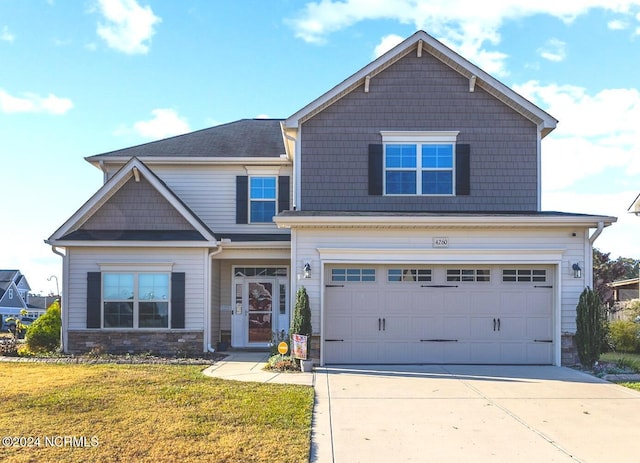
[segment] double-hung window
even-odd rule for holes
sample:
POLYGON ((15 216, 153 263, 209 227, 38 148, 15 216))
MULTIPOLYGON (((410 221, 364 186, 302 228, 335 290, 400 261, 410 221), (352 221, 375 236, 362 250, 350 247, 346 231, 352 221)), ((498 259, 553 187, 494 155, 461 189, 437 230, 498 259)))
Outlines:
POLYGON ((272 218, 276 215, 277 193, 277 181, 275 176, 251 176, 249 189, 250 197, 250 223, 265 223, 272 222, 272 218))
POLYGON ((383 132, 384 154, 384 195, 453 195, 455 190, 455 151, 457 132, 383 132))
POLYGON ((170 273, 121 273, 109 272, 103 274, 103 328, 169 328, 170 278, 170 273))

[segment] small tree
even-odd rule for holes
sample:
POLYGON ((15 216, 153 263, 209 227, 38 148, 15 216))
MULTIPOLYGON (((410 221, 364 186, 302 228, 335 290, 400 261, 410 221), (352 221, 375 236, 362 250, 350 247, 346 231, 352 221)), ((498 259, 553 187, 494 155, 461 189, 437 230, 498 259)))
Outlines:
POLYGON ((27 330, 29 327, 22 322, 22 317, 26 316, 28 312, 26 309, 21 309, 19 316, 6 317, 5 321, 9 326, 9 330, 13 335, 14 339, 19 339, 27 330))
POLYGON ((305 287, 301 286, 297 291, 292 324, 291 333, 301 335, 307 336, 307 354, 309 351, 309 341, 312 333, 311 318, 311 312, 309 304, 309 298, 305 287))
POLYGON ((61 319, 61 313, 60 304, 57 299, 49 307, 45 313, 33 322, 26 335, 26 342, 29 350, 33 352, 44 351, 53 351, 59 347, 60 343, 61 319))
POLYGON ((605 312, 604 307, 597 291, 586 287, 580 296, 576 310, 577 314, 576 321, 577 326, 576 335, 576 342, 579 358, 582 365, 588 368, 592 368, 600 356, 602 343, 605 333, 605 312))

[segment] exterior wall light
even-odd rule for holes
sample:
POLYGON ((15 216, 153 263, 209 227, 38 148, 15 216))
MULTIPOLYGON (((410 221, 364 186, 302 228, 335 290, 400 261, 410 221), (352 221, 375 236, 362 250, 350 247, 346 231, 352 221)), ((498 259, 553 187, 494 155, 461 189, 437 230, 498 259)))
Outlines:
POLYGON ((311 277, 311 267, 309 262, 307 262, 304 264, 303 271, 303 278, 306 279, 310 279, 311 277))
POLYGON ((577 262, 572 265, 573 274, 574 278, 578 279, 582 277, 582 270, 577 262))

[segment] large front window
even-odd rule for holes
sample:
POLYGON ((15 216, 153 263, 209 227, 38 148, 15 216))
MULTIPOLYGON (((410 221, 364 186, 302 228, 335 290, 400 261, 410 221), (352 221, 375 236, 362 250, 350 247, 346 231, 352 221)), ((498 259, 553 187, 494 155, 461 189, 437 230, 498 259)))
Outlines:
POLYGON ((250 179, 250 223, 269 223, 276 214, 277 185, 276 177, 252 176, 250 179))
POLYGON ((454 165, 456 132, 445 132, 439 133, 421 132, 417 133, 409 132, 397 133, 387 132, 383 134, 384 146, 384 173, 385 195, 454 195, 454 165))
POLYGON ((103 273, 103 327, 108 328, 169 328, 170 275, 166 273, 103 273))

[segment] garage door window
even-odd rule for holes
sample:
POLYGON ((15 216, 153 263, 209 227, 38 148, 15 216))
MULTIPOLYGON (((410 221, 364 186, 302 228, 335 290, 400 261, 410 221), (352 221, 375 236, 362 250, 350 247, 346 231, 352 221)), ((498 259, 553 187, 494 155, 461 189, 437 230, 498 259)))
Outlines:
POLYGON ((347 268, 343 269, 332 269, 332 282, 376 282, 375 273, 375 269, 359 268, 347 268))
POLYGON ((432 274, 430 269, 388 269, 388 282, 428 282, 432 281, 432 274))
POLYGON ((505 269, 503 271, 502 278, 503 282, 546 282, 546 270, 518 269, 505 269))
POLYGON ((447 269, 447 282, 490 282, 490 269, 447 269))

